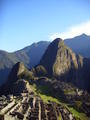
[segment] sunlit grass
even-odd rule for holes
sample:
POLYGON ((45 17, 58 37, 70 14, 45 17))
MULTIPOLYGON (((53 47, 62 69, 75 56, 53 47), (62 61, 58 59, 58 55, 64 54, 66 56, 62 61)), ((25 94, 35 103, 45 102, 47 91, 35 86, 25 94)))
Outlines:
POLYGON ((60 104, 59 100, 50 96, 45 95, 41 94, 39 94, 39 95, 44 102, 48 103, 48 101, 54 102, 60 104))
MULTIPOLYGON (((45 88, 39 87, 39 90, 36 85, 37 84, 34 84, 31 86, 35 94, 41 97, 41 98, 45 103, 49 103, 49 101, 55 102, 56 103, 61 104, 69 110, 73 115, 76 119, 77 120, 89 120, 90 118, 88 118, 85 114, 78 111, 77 110, 66 103, 61 101, 60 100, 49 95, 47 95, 41 92, 43 90, 44 92, 45 88)), ((61 120, 61 118, 59 115, 58 120, 61 120)))
POLYGON ((81 113, 77 111, 72 107, 70 107, 68 108, 73 115, 73 117, 74 115, 76 119, 79 120, 89 120, 90 118, 89 118, 83 113, 81 113))

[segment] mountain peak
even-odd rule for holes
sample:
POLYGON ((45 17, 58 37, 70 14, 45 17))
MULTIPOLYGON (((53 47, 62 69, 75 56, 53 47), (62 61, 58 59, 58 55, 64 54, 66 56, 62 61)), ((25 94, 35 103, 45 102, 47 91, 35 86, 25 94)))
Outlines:
POLYGON ((87 36, 84 32, 81 36, 87 36))
POLYGON ((10 83, 16 82, 16 80, 17 80, 19 75, 23 73, 26 69, 23 62, 19 62, 17 63, 13 66, 13 67, 9 76, 8 81, 10 83))
POLYGON ((56 42, 64 41, 60 38, 57 38, 53 41, 56 42))
POLYGON ((59 38, 58 38, 54 40, 48 47, 40 62, 40 64, 44 66, 48 72, 49 74, 57 76, 61 76, 63 74, 68 72, 71 67, 74 69, 77 69, 78 67, 78 63, 76 55, 72 52, 72 50, 65 45, 63 40, 59 38))
POLYGON ((54 51, 58 49, 60 46, 64 45, 64 41, 60 38, 57 38, 53 40, 49 46, 49 48, 53 49, 54 51))

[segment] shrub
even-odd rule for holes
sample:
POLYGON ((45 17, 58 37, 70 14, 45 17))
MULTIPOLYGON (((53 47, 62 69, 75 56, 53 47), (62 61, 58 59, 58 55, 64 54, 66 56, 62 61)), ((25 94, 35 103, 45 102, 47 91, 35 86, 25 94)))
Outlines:
POLYGON ((30 71, 25 70, 25 71, 17 77, 20 79, 26 79, 27 80, 34 79, 34 76, 32 72, 30 71))

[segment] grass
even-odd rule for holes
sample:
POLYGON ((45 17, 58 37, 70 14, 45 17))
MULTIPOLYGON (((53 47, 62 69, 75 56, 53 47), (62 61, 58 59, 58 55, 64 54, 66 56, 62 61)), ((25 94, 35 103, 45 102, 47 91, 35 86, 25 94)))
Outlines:
MULTIPOLYGON (((48 103, 48 101, 56 102, 56 103, 60 104, 59 100, 53 97, 42 93, 41 90, 43 91, 44 91, 46 87, 41 88, 43 87, 39 87, 39 90, 35 84, 34 84, 31 86, 35 94, 35 95, 39 95, 44 102, 47 103, 48 103), (43 89, 44 90, 42 90, 42 89, 43 89)), ((46 88, 46 90, 47 90, 47 89, 46 88)))
POLYGON ((77 111, 72 107, 70 107, 68 108, 73 115, 76 119, 77 120, 89 120, 90 118, 89 118, 83 113, 81 113, 77 111))
POLYGON ((70 94, 74 95, 75 93, 74 89, 65 89, 64 92, 64 94, 70 94))
POLYGON ((58 120, 62 120, 61 114, 58 116, 58 120))
MULTIPOLYGON (((43 88, 42 86, 39 86, 39 88, 36 86, 36 84, 34 84, 31 86, 35 94, 35 95, 39 95, 41 98, 45 103, 47 103, 50 101, 57 103, 57 104, 62 104, 64 107, 66 107, 73 115, 76 118, 76 120, 89 120, 90 118, 87 117, 86 114, 77 111, 77 110, 68 104, 59 100, 60 100, 51 96, 49 94, 45 94, 45 89, 47 91, 48 88, 44 86, 43 88), (44 91, 42 92, 42 91, 44 91), (44 93, 43 93, 44 92, 44 93)), ((58 120, 61 120, 61 116, 58 117, 58 120)))
POLYGON ((50 96, 44 95, 39 93, 39 95, 44 102, 47 103, 49 102, 47 101, 50 101, 60 104, 59 100, 50 96))
POLYGON ((66 103, 62 103, 62 105, 66 107, 72 114, 76 119, 77 120, 90 120, 90 118, 87 117, 86 114, 78 111, 73 107, 70 105, 66 103))

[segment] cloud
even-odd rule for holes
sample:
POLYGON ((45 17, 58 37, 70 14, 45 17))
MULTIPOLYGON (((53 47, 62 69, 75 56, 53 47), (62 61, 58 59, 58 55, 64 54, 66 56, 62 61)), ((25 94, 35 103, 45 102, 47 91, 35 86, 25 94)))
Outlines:
POLYGON ((50 41, 51 40, 55 40, 54 39, 59 37, 60 38, 64 39, 68 38, 72 38, 76 36, 80 35, 84 33, 88 35, 90 35, 90 21, 89 21, 87 22, 86 22, 79 24, 75 26, 73 26, 69 28, 65 31, 61 33, 57 32, 59 33, 54 33, 49 36, 50 41))

